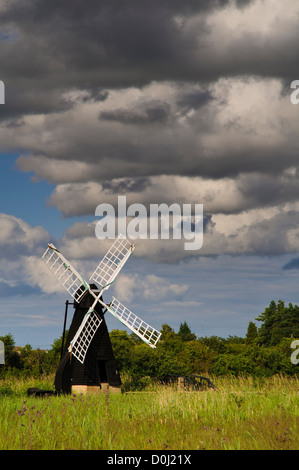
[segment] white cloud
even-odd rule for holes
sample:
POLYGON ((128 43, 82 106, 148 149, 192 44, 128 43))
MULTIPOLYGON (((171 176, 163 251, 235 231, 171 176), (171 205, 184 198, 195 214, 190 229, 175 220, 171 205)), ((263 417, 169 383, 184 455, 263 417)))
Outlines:
POLYGON ((47 240, 48 233, 42 226, 33 227, 21 219, 11 215, 0 213, 0 222, 1 226, 0 237, 0 249, 2 249, 2 253, 5 257, 5 251, 4 247, 18 247, 17 254, 21 254, 24 252, 28 252, 32 250, 42 242, 47 240))
POLYGON ((131 302, 133 300, 143 299, 146 301, 150 300, 155 303, 170 296, 175 298, 185 294, 188 290, 188 286, 185 284, 178 284, 172 283, 154 274, 150 274, 143 277, 137 274, 130 275, 120 274, 118 277, 114 287, 115 291, 115 295, 122 303, 122 300, 131 302))
POLYGON ((250 3, 244 8, 238 10, 235 6, 235 2, 229 2, 225 8, 215 11, 207 17, 207 23, 211 28, 210 39, 214 40, 213 45, 214 49, 221 53, 229 44, 236 43, 249 35, 255 35, 256 38, 269 38, 274 40, 289 35, 290 31, 294 32, 296 28, 299 11, 297 2, 293 0, 287 0, 280 4, 275 0, 256 0, 250 3))
POLYGON ((0 275, 1 281, 7 284, 7 286, 12 288, 37 285, 37 280, 40 273, 39 262, 39 258, 46 247, 49 240, 49 234, 42 226, 33 227, 22 219, 6 214, 1 213, 0 216, 1 229, 0 234, 0 249, 2 260, 0 267, 0 275))
MULTIPOLYGON (((195 176, 210 179, 233 178, 243 172, 259 172, 267 174, 269 167, 276 173, 298 164, 294 152, 298 150, 297 131, 297 107, 291 105, 289 96, 282 93, 282 85, 279 79, 264 79, 247 75, 221 79, 204 87, 194 84, 177 84, 173 82, 152 83, 138 92, 134 89, 110 90, 107 100, 97 103, 80 103, 73 109, 41 119, 35 116, 26 118, 14 137, 14 144, 32 151, 32 155, 21 156, 18 161, 18 167, 24 171, 33 171, 37 176, 57 184, 57 189, 52 199, 52 203, 59 204, 61 195, 69 190, 69 185, 75 184, 73 191, 82 191, 86 182, 86 191, 96 191, 96 186, 117 178, 135 178, 168 175, 195 176), (141 125, 136 114, 141 106, 158 103, 161 111, 167 108, 167 117, 165 121, 141 125), (280 151, 286 155, 284 160, 277 158, 280 151), (104 118, 98 119, 99 115, 112 116, 104 118), (139 98, 133 98, 137 93, 139 98)), ((7 145, 13 135, 11 128, 3 128, 1 138, 7 145)))
POLYGON ((26 282, 30 285, 34 286, 38 286, 43 292, 52 294, 66 292, 64 287, 60 284, 56 277, 51 273, 45 264, 40 257, 30 256, 25 259, 24 266, 24 270, 26 274, 26 282))

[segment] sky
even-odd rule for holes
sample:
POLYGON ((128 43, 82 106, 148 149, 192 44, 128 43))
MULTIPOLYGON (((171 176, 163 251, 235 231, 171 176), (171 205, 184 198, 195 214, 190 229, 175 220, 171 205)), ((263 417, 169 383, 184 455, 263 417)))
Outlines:
MULTIPOLYGON (((126 196, 127 204, 141 203, 148 211, 152 204, 203 204, 204 222, 203 244, 199 250, 184 250, 184 240, 135 239, 135 252, 103 299, 109 303, 113 294, 137 315, 157 329, 167 322, 176 332, 185 320, 197 336, 245 336, 248 326, 274 299, 299 305, 299 106, 292 98, 292 81, 299 80, 298 27, 299 6, 297 0, 238 0, 166 0, 162 2, 150 0, 57 1, 37 0, 6 0, 0 4, 0 80, 5 84, 5 103, 0 105, 0 294, 0 336, 12 334, 17 345, 47 348, 62 334, 65 302, 71 299, 41 261, 41 257, 51 241, 87 280, 113 241, 96 238, 96 207, 101 204, 110 204, 117 210, 118 196, 126 196)), ((117 320, 106 314, 108 329, 125 329, 117 320)), ((70 306, 68 321, 73 317, 70 306)))

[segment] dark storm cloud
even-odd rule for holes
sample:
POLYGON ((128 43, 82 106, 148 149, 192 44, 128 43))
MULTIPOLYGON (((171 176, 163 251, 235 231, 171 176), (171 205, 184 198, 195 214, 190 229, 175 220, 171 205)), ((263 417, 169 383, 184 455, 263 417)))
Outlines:
POLYGON ((72 108, 73 104, 69 101, 65 100, 59 90, 49 90, 46 94, 42 89, 33 90, 25 88, 12 89, 8 86, 6 89, 6 102, 10 105, 5 109, 5 113, 1 113, 0 118, 5 119, 16 118, 31 114, 41 114, 55 112, 62 112, 72 108))
POLYGON ((219 5, 218 1, 208 2, 181 2, 173 1, 160 3, 132 1, 128 2, 116 1, 75 1, 53 2, 32 0, 27 2, 11 1, 2 6, 0 21, 0 44, 1 79, 6 83, 6 101, 8 105, 1 113, 0 120, 18 118, 23 115, 63 111, 73 105, 65 101, 63 94, 73 88, 88 90, 91 98, 97 100, 106 99, 102 87, 117 87, 146 84, 155 79, 171 79, 186 68, 181 66, 189 55, 186 51, 192 50, 194 38, 184 38, 172 18, 177 14, 189 15, 219 5))
POLYGON ((85 96, 83 96, 82 101, 89 101, 93 100, 97 102, 101 101, 105 101, 108 97, 109 96, 109 92, 110 91, 101 89, 93 88, 95 89, 91 89, 89 93, 85 96))
POLYGON ((123 194, 129 192, 137 192, 144 191, 150 184, 149 178, 138 178, 134 179, 128 179, 112 181, 106 181, 102 183, 103 190, 107 190, 113 193, 123 194))
POLYGON ((197 109, 206 104, 211 100, 213 99, 213 97, 210 91, 206 91, 197 90, 190 92, 189 92, 182 95, 177 101, 178 106, 188 110, 193 109, 197 109))
POLYGON ((259 204, 264 206, 277 205, 289 200, 289 202, 298 200, 299 196, 299 182, 297 173, 287 176, 283 174, 281 175, 278 170, 277 174, 257 174, 247 175, 246 178, 241 178, 239 185, 240 192, 241 192, 245 199, 255 201, 255 204, 259 204))
MULTIPOLYGON (((194 1, 168 0, 163 2, 106 0, 101 2, 89 1, 65 1, 30 0, 26 2, 10 1, 2 5, 0 20, 0 50, 1 78, 6 84, 6 108, 1 110, 0 120, 7 120, 7 125, 17 125, 21 117, 32 114, 62 113, 75 105, 64 96, 71 89, 84 90, 82 101, 94 100, 99 101, 105 100, 109 93, 107 89, 133 86, 142 87, 154 81, 182 81, 210 83, 224 76, 237 76, 243 74, 280 77, 286 80, 295 78, 298 60, 297 46, 299 37, 298 28, 292 31, 263 36, 253 32, 239 32, 239 37, 235 41, 224 35, 229 44, 222 50, 222 38, 216 39, 216 49, 210 42, 212 27, 207 21, 207 14, 219 11, 231 3, 227 1, 194 1), (187 22, 195 22, 193 26, 187 22)), ((100 119, 134 124, 166 122, 170 111, 164 106, 156 105, 139 111, 118 109, 101 112, 100 119)), ((212 99, 209 91, 200 90, 178 96, 177 105, 187 109, 197 109, 212 99)), ((239 0, 236 4, 242 12, 252 2, 239 0)), ((199 165, 197 170, 193 165, 185 174, 201 171, 205 173, 205 165, 199 165)), ((57 158, 66 158, 60 153, 57 158)), ((213 174, 214 168, 206 174, 213 174)), ((133 148, 127 150, 134 153, 133 148)))
POLYGON ((135 125, 144 124, 163 123, 167 121, 168 116, 170 113, 169 105, 166 103, 154 102, 143 106, 138 106, 138 108, 134 110, 119 109, 111 111, 104 111, 100 113, 99 119, 109 121, 117 121, 126 124, 137 124, 135 125))
MULTIPOLYGON (((6 84, 6 107, 1 109, 0 120, 6 120, 8 125, 17 125, 23 115, 61 113, 75 106, 73 101, 66 99, 65 93, 75 89, 85 91, 81 101, 104 101, 112 88, 143 87, 154 81, 163 81, 199 83, 206 86, 222 77, 246 75, 281 78, 285 84, 297 77, 299 29, 295 28, 287 30, 279 20, 277 29, 265 34, 250 30, 239 31, 236 39, 224 25, 212 26, 207 19, 209 15, 219 12, 229 5, 230 1, 192 1, 168 0, 163 2, 107 0, 99 2, 91 1, 65 1, 29 0, 25 2, 9 1, 1 6, 0 25, 0 50, 1 78, 6 84)), ((117 109, 100 113, 100 119, 132 124, 139 123, 167 122, 170 110, 160 105, 146 108, 142 111, 117 109)), ((213 99, 208 90, 202 89, 188 92, 178 96, 177 105, 184 109, 198 109, 213 99)), ((206 162, 195 169, 194 165, 184 173, 205 172, 206 162)), ((206 173, 212 175, 222 174, 221 167, 206 168, 206 173)), ((235 4, 242 11, 253 2, 240 1, 235 4)), ((54 157, 67 158, 60 152, 54 157)), ((129 153, 134 152, 131 145, 127 145, 129 153)), ((232 167, 236 163, 232 157, 232 167)), ((83 150, 77 149, 81 156, 83 150)), ((87 153, 93 151, 87 148, 87 153)))
MULTIPOLYGON (((9 1, 2 9, 0 23, 4 31, 8 28, 13 31, 10 36, 15 40, 2 40, 0 53, 2 77, 13 84, 19 84, 26 80, 28 86, 46 90, 57 88, 61 90, 71 87, 90 89, 97 87, 122 87, 134 84, 140 86, 148 83, 153 80, 215 80, 224 75, 234 75, 244 73, 281 76, 293 74, 297 56, 296 47, 297 33, 285 40, 289 46, 289 54, 284 54, 284 46, 277 49, 278 45, 271 36, 264 41, 259 35, 244 36, 243 40, 233 43, 225 53, 218 57, 213 50, 206 49, 211 28, 206 24, 206 13, 229 5, 229 1, 168 1, 162 2, 142 1, 116 1, 86 2, 78 1, 50 2, 46 0, 36 1, 31 0, 26 2, 9 1), (199 14, 197 24, 192 28, 184 28, 185 21, 194 17, 199 14)), ((251 2, 236 2, 241 8, 251 2)))
MULTIPOLYGON (((89 2, 74 1, 50 2, 44 1, 31 1, 21 4, 17 2, 8 2, 1 16, 2 27, 16 28, 17 41, 2 41, 1 65, 6 79, 17 79, 29 78, 36 84, 39 79, 44 79, 44 87, 51 87, 58 83, 60 86, 93 87, 100 84, 107 86, 126 86, 132 83, 146 83, 155 77, 168 78, 174 73, 173 66, 179 58, 183 59, 188 49, 192 49, 193 38, 184 39, 173 21, 173 16, 177 14, 189 15, 207 9, 206 2, 166 2, 162 4, 147 1, 143 2, 136 1, 124 2, 115 1, 89 2)), ((220 3, 211 1, 208 9, 220 3)))
MULTIPOLYGON (((88 188, 89 182, 100 182, 105 191, 110 180, 135 181, 136 187, 153 175, 177 175, 215 180, 239 178, 243 174, 249 175, 238 189, 243 199, 233 206, 231 197, 225 211, 275 204, 297 200, 296 178, 289 176, 280 180, 278 176, 288 168, 298 165, 298 146, 297 131, 292 123, 294 112, 291 103, 275 102, 286 92, 272 83, 271 79, 296 78, 299 32, 295 20, 290 16, 281 19, 281 5, 273 15, 266 2, 192 1, 168 0, 163 2, 108 0, 99 2, 31 0, 27 2, 9 1, 2 7, 0 20, 3 30, 0 51, 2 78, 6 83, 7 105, 1 111, 1 119, 7 119, 5 139, 26 150, 18 162, 19 168, 59 185, 65 183, 69 185, 55 192, 56 205, 64 195, 81 192, 74 184, 79 183, 88 188), (40 119, 27 119, 31 114, 40 115, 40 119), (18 126, 18 133, 13 134, 14 126, 18 126), (224 13, 222 9, 228 6, 230 10, 224 13), (259 14, 269 14, 262 19, 259 14), (255 7, 253 12, 246 7, 255 7)), ((115 191, 122 190, 113 183, 115 191)))

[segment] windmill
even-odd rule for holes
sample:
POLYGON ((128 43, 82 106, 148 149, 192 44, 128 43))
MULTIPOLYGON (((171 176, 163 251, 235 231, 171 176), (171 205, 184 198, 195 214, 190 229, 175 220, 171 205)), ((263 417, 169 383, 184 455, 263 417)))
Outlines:
POLYGON ((55 386, 56 392, 70 393, 74 390, 86 390, 110 387, 120 387, 121 383, 114 356, 106 323, 104 317, 106 312, 110 313, 151 347, 155 348, 161 333, 152 327, 132 312, 113 296, 109 304, 103 302, 103 293, 110 288, 122 268, 133 252, 135 247, 124 236, 119 236, 114 242, 91 276, 91 285, 84 279, 53 244, 49 244, 42 258, 50 270, 73 298, 75 311, 61 359, 55 378, 55 386))

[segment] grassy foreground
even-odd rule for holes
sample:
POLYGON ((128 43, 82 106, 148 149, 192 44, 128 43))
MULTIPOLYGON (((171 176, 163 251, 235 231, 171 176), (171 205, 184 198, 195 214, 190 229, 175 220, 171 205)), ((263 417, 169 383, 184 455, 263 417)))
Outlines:
POLYGON ((58 450, 68 449, 95 450, 215 450, 297 450, 299 446, 298 425, 298 399, 299 383, 297 377, 285 378, 276 376, 268 379, 238 378, 211 378, 218 389, 199 392, 180 392, 160 386, 143 392, 116 394, 100 394, 96 396, 78 395, 39 398, 33 397, 27 398, 26 391, 28 387, 52 388, 53 381, 49 378, 43 381, 8 379, 0 381, 0 417, 1 423, 0 450, 23 450, 27 449, 58 450))

